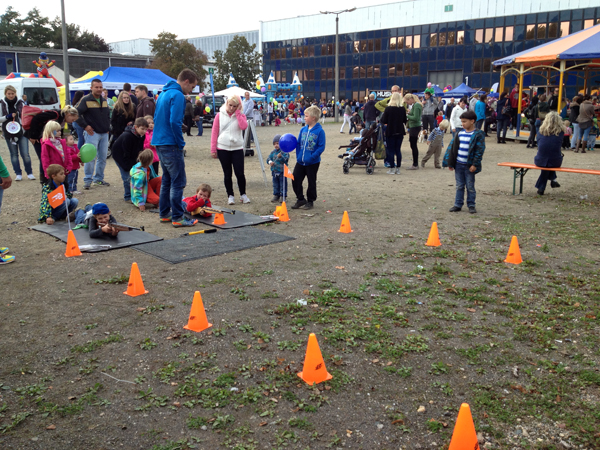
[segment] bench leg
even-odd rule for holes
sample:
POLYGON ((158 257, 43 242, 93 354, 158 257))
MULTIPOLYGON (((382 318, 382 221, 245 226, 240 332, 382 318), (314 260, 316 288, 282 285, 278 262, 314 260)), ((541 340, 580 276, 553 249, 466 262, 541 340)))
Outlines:
POLYGON ((513 175, 513 195, 516 195, 516 185, 517 173, 517 169, 512 169, 514 170, 513 175))
POLYGON ((522 169, 514 168, 513 189, 513 195, 517 195, 515 194, 516 188, 516 179, 520 177, 520 189, 519 194, 522 194, 523 188, 524 177, 526 173, 527 173, 529 169, 522 169))

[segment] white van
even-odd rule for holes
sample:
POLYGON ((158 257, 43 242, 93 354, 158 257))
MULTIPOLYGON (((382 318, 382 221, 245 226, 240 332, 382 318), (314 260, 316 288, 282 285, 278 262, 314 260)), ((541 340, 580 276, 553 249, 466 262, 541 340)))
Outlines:
POLYGON ((4 99, 4 90, 7 85, 13 86, 17 91, 17 98, 22 99, 24 93, 27 97, 27 102, 30 106, 34 106, 46 110, 60 110, 60 103, 58 90, 53 79, 43 78, 29 78, 17 77, 15 78, 0 80, 0 96, 4 99))

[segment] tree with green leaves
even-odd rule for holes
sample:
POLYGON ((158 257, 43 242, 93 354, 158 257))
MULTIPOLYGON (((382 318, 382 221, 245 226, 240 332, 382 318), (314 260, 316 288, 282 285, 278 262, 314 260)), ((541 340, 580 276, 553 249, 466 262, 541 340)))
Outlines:
MULTIPOLYGON (((110 52, 110 48, 103 38, 94 33, 87 30, 82 31, 79 25, 73 24, 67 24, 67 40, 68 48, 74 48, 83 51, 110 52)), ((53 31, 52 34, 52 43, 54 48, 62 49, 62 20, 57 16, 51 23, 53 31)))
POLYGON ((186 68, 190 69, 196 73, 199 77, 198 84, 201 92, 205 89, 205 80, 207 73, 203 66, 208 63, 208 59, 205 53, 198 49, 186 40, 179 40, 175 34, 167 32, 161 32, 156 39, 150 41, 151 49, 155 56, 152 64, 152 68, 158 69, 175 79, 181 71, 186 68))
POLYGON ((260 67, 262 56, 263 55, 255 51, 256 44, 250 45, 245 37, 236 35, 229 44, 225 52, 218 50, 214 52, 216 71, 214 82, 215 84, 215 90, 220 90, 225 89, 227 84, 230 72, 232 73, 239 86, 244 89, 251 90, 255 86, 257 77, 260 73, 260 67))

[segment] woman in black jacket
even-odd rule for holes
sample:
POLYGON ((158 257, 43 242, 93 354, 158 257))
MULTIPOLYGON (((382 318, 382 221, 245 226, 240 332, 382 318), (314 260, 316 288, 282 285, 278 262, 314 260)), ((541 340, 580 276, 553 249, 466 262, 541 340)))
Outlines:
POLYGON ((132 124, 135 119, 135 110, 129 94, 122 91, 119 96, 112 113, 111 119, 112 141, 115 142, 124 131, 127 126, 132 124))
POLYGON ((507 92, 503 92, 500 97, 499 102, 498 100, 496 109, 497 117, 496 115, 497 127, 497 142, 500 143, 506 144, 505 140, 508 126, 511 120, 510 103, 507 92))
POLYGON ((570 149, 574 151, 577 145, 577 141, 581 138, 581 131, 577 119, 580 113, 580 106, 583 100, 583 97, 578 95, 573 100, 570 106, 569 120, 572 126, 573 132, 570 144, 570 149))
POLYGON ((0 100, 0 123, 2 123, 2 134, 3 134, 10 153, 11 161, 16 177, 16 181, 22 181, 22 172, 19 160, 19 153, 21 156, 27 176, 31 180, 35 180, 31 166, 31 159, 29 155, 29 147, 27 139, 24 135, 22 125, 21 127, 22 112, 25 102, 17 97, 17 91, 13 86, 7 85, 4 90, 5 97, 0 100), (12 127, 18 128, 17 132, 13 132, 12 127))
POLYGON ((527 144, 527 148, 532 148, 536 147, 536 137, 537 131, 536 127, 537 113, 537 106, 539 102, 539 98, 536 94, 535 96, 533 96, 530 104, 527 110, 526 116, 527 116, 530 126, 530 132, 527 144))
POLYGON ((401 97, 399 93, 394 92, 381 118, 381 123, 387 125, 386 134, 387 147, 386 151, 389 157, 390 168, 386 174, 399 174, 402 159, 401 150, 401 146, 403 138, 406 133, 405 128, 407 121, 406 109, 401 104, 401 97))
POLYGON ((136 118, 133 126, 128 126, 125 130, 114 143, 112 149, 112 156, 120 171, 124 187, 124 200, 130 203, 131 199, 130 174, 131 169, 137 162, 138 155, 143 149, 146 132, 148 128, 148 122, 143 118, 136 118))

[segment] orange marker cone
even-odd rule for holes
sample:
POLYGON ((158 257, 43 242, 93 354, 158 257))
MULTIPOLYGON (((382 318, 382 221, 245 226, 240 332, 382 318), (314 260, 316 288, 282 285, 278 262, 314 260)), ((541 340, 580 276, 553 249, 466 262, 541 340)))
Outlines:
POLYGON ((514 264, 520 264, 522 261, 522 259, 518 242, 517 237, 513 235, 507 256, 504 262, 514 264))
POLYGON ((82 254, 80 250, 77 242, 73 232, 72 230, 69 230, 65 255, 67 257, 81 256, 82 254))
POLYGON ((193 301, 189 317, 188 324, 183 327, 185 329, 192 330, 190 331, 200 332, 212 326, 212 324, 208 322, 206 314, 200 292, 196 291, 194 295, 193 301))
POLYGON ((124 294, 134 297, 146 294, 150 291, 145 290, 144 286, 139 269, 137 263, 133 262, 132 265, 127 290, 124 294))
POLYGON ((278 214, 279 221, 284 222, 290 221, 285 201, 283 201, 279 211, 279 216, 278 214))
POLYGON ((348 215, 347 211, 344 211, 342 222, 340 227, 339 232, 344 233, 351 233, 352 231, 349 219, 349 215, 348 215))
POLYGON ((214 225, 223 225, 227 223, 224 218, 224 214, 220 213, 215 214, 213 224, 214 225))
POLYGON ((311 333, 309 337, 303 369, 303 371, 297 374, 303 380, 310 385, 314 383, 318 384, 324 381, 332 379, 332 375, 328 373, 315 334, 311 333))
POLYGON ((475 428, 469 405, 464 402, 461 406, 454 429, 450 445, 448 450, 480 450, 475 428))
POLYGON ((433 222, 430 231, 428 239, 426 243, 426 246, 435 246, 433 247, 441 246, 441 243, 439 237, 437 222, 433 222))

